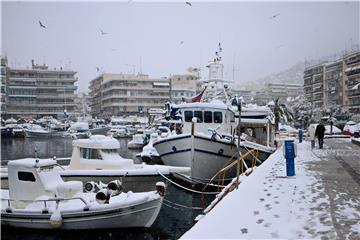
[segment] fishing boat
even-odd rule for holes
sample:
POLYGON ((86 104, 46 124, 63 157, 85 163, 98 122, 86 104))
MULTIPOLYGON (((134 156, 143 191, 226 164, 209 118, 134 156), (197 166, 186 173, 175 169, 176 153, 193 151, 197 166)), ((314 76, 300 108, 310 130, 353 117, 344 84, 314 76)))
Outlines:
POLYGON ((96 126, 92 128, 90 128, 88 122, 75 122, 74 124, 69 127, 68 132, 72 135, 77 137, 75 138, 86 138, 90 136, 91 135, 107 135, 107 134, 111 128, 108 126, 96 126))
POLYGON ((135 133, 132 137, 132 140, 128 142, 127 147, 130 149, 140 149, 144 147, 148 142, 149 141, 152 130, 150 129, 142 130, 144 129, 138 129, 136 135, 135 133))
POLYGON ((132 126, 131 121, 125 118, 119 117, 112 117, 110 123, 110 132, 114 138, 122 138, 131 137, 130 131, 128 129, 132 126))
POLYGON ((58 171, 53 170, 57 163, 53 160, 14 160, 9 163, 9 190, 1 190, 1 224, 15 227, 35 229, 50 229, 57 228, 71 230, 100 229, 142 227, 147 228, 151 226, 157 217, 161 208, 165 189, 165 184, 161 182, 156 185, 157 191, 153 191, 137 193, 121 191, 121 182, 117 180, 95 190, 85 185, 85 192, 83 192, 83 183, 79 181, 64 182, 61 178, 58 171))
MULTIPOLYGON (((189 182, 206 183, 221 169, 238 158, 239 154, 244 155, 248 152, 253 150, 256 154, 255 158, 259 164, 268 158, 275 149, 271 147, 248 141, 245 138, 237 137, 237 130, 239 118, 236 122, 236 115, 240 115, 233 108, 230 102, 228 91, 229 89, 227 82, 222 78, 223 72, 223 67, 219 53, 221 49, 219 49, 214 60, 208 65, 209 69, 209 78, 206 82, 204 89, 200 94, 190 99, 184 99, 183 103, 176 105, 172 105, 168 112, 171 117, 181 119, 183 125, 181 134, 170 135, 167 137, 159 138, 154 141, 153 146, 156 150, 164 164, 174 166, 183 166, 190 167, 191 170, 189 175, 184 176, 189 182), (199 101, 203 99, 203 103, 199 101)), ((235 177, 236 169, 232 168, 227 173, 227 178, 235 177)), ((249 165, 254 156, 249 154, 245 159, 249 165)), ((261 120, 266 124, 270 125, 270 120, 266 118, 261 120)))

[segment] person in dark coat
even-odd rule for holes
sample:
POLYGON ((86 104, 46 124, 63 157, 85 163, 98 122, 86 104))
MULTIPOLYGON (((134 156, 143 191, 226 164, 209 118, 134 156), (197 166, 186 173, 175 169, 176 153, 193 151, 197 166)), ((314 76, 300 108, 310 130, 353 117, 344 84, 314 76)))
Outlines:
POLYGON ((315 132, 315 137, 319 138, 318 139, 319 144, 319 148, 321 149, 323 148, 323 144, 324 134, 326 130, 322 122, 320 122, 317 126, 315 132))

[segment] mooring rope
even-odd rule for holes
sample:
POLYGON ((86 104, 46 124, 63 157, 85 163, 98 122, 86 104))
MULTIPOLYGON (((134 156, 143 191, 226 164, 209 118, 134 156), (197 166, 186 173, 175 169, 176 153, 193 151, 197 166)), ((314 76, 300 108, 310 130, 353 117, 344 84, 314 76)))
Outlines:
POLYGON ((183 205, 170 201, 166 199, 164 199, 162 200, 168 203, 172 204, 176 206, 188 209, 199 210, 203 210, 203 208, 199 207, 191 207, 183 205))
POLYGON ((177 186, 187 191, 200 194, 214 195, 220 193, 218 192, 204 192, 191 189, 185 187, 171 180, 158 171, 158 174, 168 181, 176 186, 177 186))

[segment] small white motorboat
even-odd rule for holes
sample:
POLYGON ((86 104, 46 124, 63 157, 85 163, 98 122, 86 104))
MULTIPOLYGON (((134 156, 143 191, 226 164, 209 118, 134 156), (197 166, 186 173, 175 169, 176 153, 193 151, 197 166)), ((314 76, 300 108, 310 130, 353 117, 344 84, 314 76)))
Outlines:
MULTIPOLYGON (((154 184, 159 181, 163 180, 162 175, 168 176, 174 173, 189 173, 190 167, 182 167, 161 165, 135 164, 133 160, 121 157, 118 152, 120 145, 119 141, 112 137, 100 135, 94 135, 87 139, 78 139, 73 141, 73 150, 69 165, 59 166, 55 168, 63 179, 67 181, 76 180, 85 183, 91 181, 99 181, 108 182, 115 179, 122 179, 123 187, 125 191, 130 190, 136 192, 148 191, 153 188, 154 184)), ((8 175, 5 168, 1 173, 1 188, 8 188, 8 175)), ((22 160, 33 161, 36 159, 28 158, 22 160)))
POLYGON ((165 191, 165 184, 161 182, 157 183, 156 187, 157 191, 144 192, 140 193, 126 192, 128 193, 121 192, 121 183, 117 180, 111 182, 104 188, 96 188, 97 192, 93 192, 92 184, 85 185, 85 189, 90 192, 83 192, 83 183, 78 181, 63 182, 58 172, 52 168, 57 164, 55 160, 15 160, 8 163, 9 177, 9 190, 1 190, 1 224, 16 227, 36 229, 50 229, 54 228, 79 230, 84 229, 107 229, 112 228, 151 227, 158 215, 162 205, 162 202, 165 191))
POLYGON ((148 144, 143 147, 143 151, 137 154, 136 155, 137 158, 143 162, 148 163, 161 162, 160 157, 160 156, 156 150, 153 146, 153 144, 159 136, 157 133, 152 133, 148 144))

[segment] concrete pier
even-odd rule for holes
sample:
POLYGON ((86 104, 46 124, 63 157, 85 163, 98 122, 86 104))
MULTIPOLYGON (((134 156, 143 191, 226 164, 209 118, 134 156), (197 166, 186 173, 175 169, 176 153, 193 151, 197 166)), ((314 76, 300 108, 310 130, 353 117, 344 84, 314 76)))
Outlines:
POLYGON ((325 139, 324 149, 315 149, 311 152, 311 146, 309 141, 298 144, 298 154, 295 160, 296 172, 295 177, 286 177, 285 160, 282 154, 282 149, 277 150, 265 163, 256 169, 252 175, 243 179, 238 189, 230 193, 206 215, 187 232, 181 238, 188 239, 233 238, 271 238, 302 239, 306 238, 329 239, 360 239, 360 146, 353 144, 350 139, 325 139))

